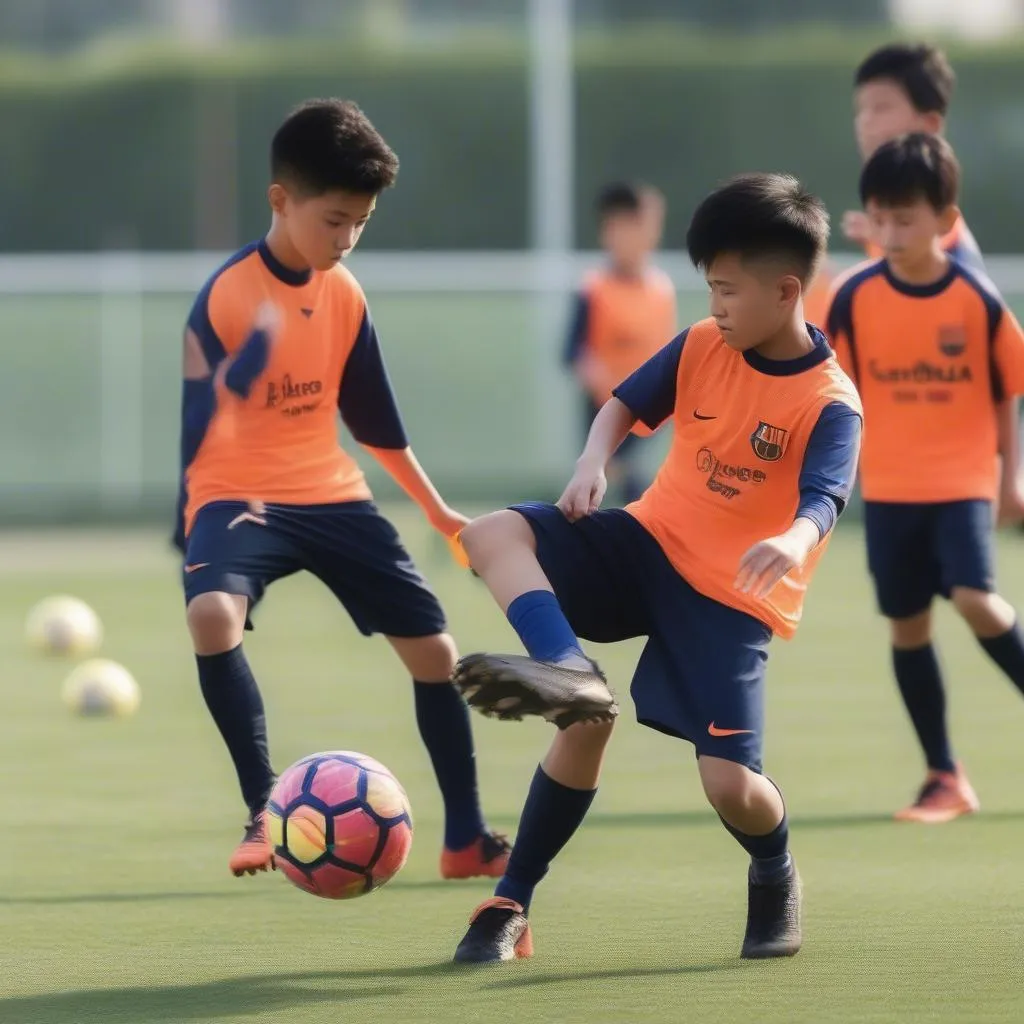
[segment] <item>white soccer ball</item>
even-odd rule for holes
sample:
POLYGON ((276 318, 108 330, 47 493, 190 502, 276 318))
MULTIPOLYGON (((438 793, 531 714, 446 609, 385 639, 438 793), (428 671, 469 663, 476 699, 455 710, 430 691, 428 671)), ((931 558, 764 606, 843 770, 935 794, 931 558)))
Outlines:
POLYGON ((30 611, 26 623, 26 634, 29 644, 36 649, 55 654, 84 654, 96 650, 101 643, 103 632, 99 618, 89 605, 75 597, 60 595, 43 599, 30 611))
POLYGON ((139 706, 141 698, 140 688, 131 674, 118 663, 103 659, 93 659, 78 666, 72 671, 63 684, 62 697, 69 709, 78 714, 126 717, 135 713, 139 706))

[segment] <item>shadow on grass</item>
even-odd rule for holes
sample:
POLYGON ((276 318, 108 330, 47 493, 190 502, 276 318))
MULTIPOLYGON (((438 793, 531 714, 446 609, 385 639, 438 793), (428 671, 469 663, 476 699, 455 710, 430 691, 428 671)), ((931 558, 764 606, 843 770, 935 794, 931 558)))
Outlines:
POLYGON ((678 965, 653 968, 622 967, 593 971, 565 971, 540 974, 535 973, 498 980, 487 986, 488 989, 515 989, 569 982, 574 983, 609 980, 628 980, 649 977, 658 977, 740 970, 745 966, 739 959, 732 959, 703 963, 683 963, 678 965))
MULTIPOLYGON (((413 966, 345 971, 300 972, 244 976, 203 982, 192 985, 147 986, 70 991, 0 999, 0 1020, 20 1024, 82 1024, 86 1021, 102 1021, 106 1024, 180 1024, 230 1017, 271 1014, 280 1010, 282 1021, 300 1007, 394 998, 404 995, 408 988, 396 983, 402 979, 432 978, 454 973, 451 962, 413 966)), ((335 1010, 330 1014, 336 1019, 352 1019, 353 1014, 335 1010)))

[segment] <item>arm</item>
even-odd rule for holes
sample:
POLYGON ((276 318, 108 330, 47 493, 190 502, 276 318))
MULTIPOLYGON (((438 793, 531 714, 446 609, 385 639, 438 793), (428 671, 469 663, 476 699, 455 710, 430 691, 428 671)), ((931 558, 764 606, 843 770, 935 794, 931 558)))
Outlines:
POLYGON ((1020 429, 1018 396, 1024 392, 1024 333, 1012 312, 1003 307, 994 339, 994 356, 1000 379, 996 398, 1001 398, 996 407, 999 454, 1001 458, 1001 478, 999 502, 999 518, 1002 523, 1019 522, 1024 516, 1024 500, 1020 480, 1020 429))
POLYGON ((823 409, 809 439, 799 480, 800 498, 793 524, 782 534, 756 544, 746 552, 741 560, 735 586, 744 592, 763 599, 788 572, 803 565, 811 553, 829 533, 846 505, 853 487, 860 447, 862 424, 860 414, 838 401, 823 409))
POLYGON ((606 489, 605 466, 638 419, 653 430, 672 414, 675 404, 678 367, 687 332, 684 331, 636 371, 613 391, 613 395, 602 407, 592 424, 584 450, 577 461, 575 473, 557 504, 570 521, 591 514, 598 509, 606 489))
POLYGON ((366 310, 358 334, 345 366, 338 401, 341 417, 354 438, 372 455, 398 485, 420 508, 433 527, 447 536, 454 536, 468 520, 447 506, 420 465, 409 445, 372 320, 366 310))

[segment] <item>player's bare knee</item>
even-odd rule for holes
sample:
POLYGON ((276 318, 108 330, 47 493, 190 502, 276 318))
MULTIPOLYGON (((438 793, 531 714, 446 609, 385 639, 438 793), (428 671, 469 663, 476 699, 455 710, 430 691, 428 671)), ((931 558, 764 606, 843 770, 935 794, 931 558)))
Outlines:
POLYGON ((526 520, 519 513, 506 509, 483 516, 469 523, 463 530, 460 537, 470 562, 478 572, 483 571, 490 560, 513 544, 522 543, 534 548, 535 544, 533 532, 526 520))
POLYGON ((728 821, 744 816, 758 800, 760 789, 759 776, 743 765, 720 758, 702 756, 699 760, 699 773, 706 797, 713 808, 728 821))
POLYGON ((958 612, 977 635, 984 638, 989 638, 1000 635, 1010 629, 1016 617, 1013 607, 997 594, 968 587, 957 587, 952 589, 951 600, 958 612))
POLYGON ((212 592, 198 595, 189 602, 186 614, 187 623, 196 653, 202 655, 218 654, 232 649, 241 643, 244 630, 247 601, 243 596, 219 592, 212 592))
POLYGON ((890 620, 892 644, 896 649, 916 649, 924 646, 931 642, 932 622, 931 609, 916 614, 905 618, 890 620))
POLYGON ((577 722, 558 732, 554 744, 569 752, 583 751, 590 752, 603 750, 609 742, 614 728, 614 720, 605 722, 577 722))
POLYGON ((414 680, 425 683, 445 683, 449 681, 457 659, 457 649, 453 639, 447 632, 430 636, 410 638, 388 637, 389 642, 414 680))

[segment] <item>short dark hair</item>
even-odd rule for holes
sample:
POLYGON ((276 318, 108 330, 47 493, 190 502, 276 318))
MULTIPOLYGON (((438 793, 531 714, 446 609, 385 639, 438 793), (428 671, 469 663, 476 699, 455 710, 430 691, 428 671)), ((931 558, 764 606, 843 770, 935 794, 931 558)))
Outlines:
POLYGON ((605 185, 600 189, 595 201, 595 209, 599 219, 603 220, 608 216, 621 213, 638 213, 642 207, 645 187, 635 182, 617 181, 605 185))
POLYGON ((903 90, 917 112, 946 114, 955 87, 955 74, 944 53, 938 48, 924 44, 895 43, 880 48, 869 54, 855 72, 855 87, 883 79, 892 80, 903 90))
POLYGON ((275 133, 271 146, 271 172, 274 180, 285 181, 308 195, 319 195, 336 190, 362 195, 375 195, 395 184, 399 160, 361 109, 354 102, 332 98, 307 100, 291 112, 275 133))
POLYGON ((750 173, 732 178, 704 199, 694 213, 687 234, 686 242, 689 255, 695 266, 705 272, 718 256, 733 252, 744 258, 781 258, 792 264, 797 275, 804 283, 814 276, 825 253, 829 234, 829 217, 823 203, 790 174, 750 173))
POLYGON ((862 204, 870 200, 887 207, 909 204, 924 198, 936 211, 945 210, 957 202, 960 179, 960 166, 952 148, 944 138, 928 133, 910 133, 889 141, 877 149, 862 170, 859 188, 862 204))

